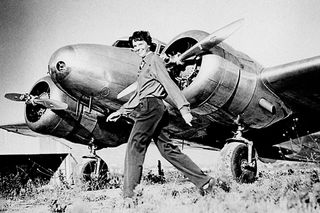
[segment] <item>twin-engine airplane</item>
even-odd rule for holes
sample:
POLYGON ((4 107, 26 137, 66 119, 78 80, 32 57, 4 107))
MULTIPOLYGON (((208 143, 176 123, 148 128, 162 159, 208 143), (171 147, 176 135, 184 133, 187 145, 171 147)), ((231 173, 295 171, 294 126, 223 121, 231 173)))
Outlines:
MULTIPOLYGON (((222 160, 221 164, 227 174, 241 182, 250 182, 255 180, 257 169, 257 159, 278 159, 312 161, 320 161, 320 149, 316 139, 310 140, 320 128, 319 118, 320 114, 320 56, 269 68, 265 68, 244 53, 234 50, 223 41, 239 28, 243 20, 238 20, 210 34, 199 30, 188 31, 180 34, 167 44, 154 39, 154 51, 162 56, 167 65, 169 73, 173 80, 180 88, 191 105, 193 117, 192 127, 187 126, 176 110, 170 106, 170 98, 166 100, 172 117, 168 130, 174 138, 206 148, 210 147, 221 149, 222 160)), ((37 133, 59 137, 72 142, 90 146, 94 157, 88 167, 83 168, 83 177, 101 176, 107 167, 106 163, 94 154, 96 149, 119 146, 127 141, 132 123, 131 118, 122 118, 115 122, 106 122, 106 117, 128 100, 130 92, 134 90, 140 58, 131 50, 127 39, 121 39, 110 46, 91 44, 79 44, 62 47, 52 54, 48 66, 48 75, 37 82, 28 94, 8 93, 6 97, 13 100, 26 102, 25 119, 27 127, 37 133)), ((22 125, 7 125, 2 128, 24 134, 34 134, 22 125)))

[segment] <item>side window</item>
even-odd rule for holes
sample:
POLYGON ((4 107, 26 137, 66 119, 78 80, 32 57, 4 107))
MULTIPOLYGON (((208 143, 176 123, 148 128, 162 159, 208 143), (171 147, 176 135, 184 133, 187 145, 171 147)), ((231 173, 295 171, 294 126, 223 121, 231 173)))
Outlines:
POLYGON ((150 50, 153 52, 155 52, 157 47, 157 44, 156 43, 152 43, 150 47, 150 50))
POLYGON ((160 55, 164 49, 166 47, 164 45, 160 45, 159 49, 159 53, 158 54, 160 55))

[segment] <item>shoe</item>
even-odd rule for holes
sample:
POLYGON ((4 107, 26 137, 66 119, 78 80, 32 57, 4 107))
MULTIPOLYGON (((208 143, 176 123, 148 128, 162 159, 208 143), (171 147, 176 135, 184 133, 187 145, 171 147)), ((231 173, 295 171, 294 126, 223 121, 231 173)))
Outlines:
POLYGON ((215 188, 220 188, 226 192, 228 192, 230 191, 230 187, 228 183, 227 182, 219 178, 215 179, 214 178, 210 178, 210 180, 202 187, 199 190, 200 195, 204 196, 205 195, 211 193, 212 193, 215 188))
POLYGON ((199 188, 199 191, 200 195, 204 196, 205 195, 213 191, 214 186, 216 185, 216 180, 215 182, 214 178, 210 178, 210 180, 203 186, 199 188))
POLYGON ((130 197, 125 197, 127 198, 124 198, 123 202, 122 207, 127 208, 133 208, 135 205, 134 199, 130 197))
POLYGON ((226 181, 219 178, 217 178, 216 182, 216 186, 220 188, 226 192, 230 192, 231 186, 230 188, 230 184, 226 181))

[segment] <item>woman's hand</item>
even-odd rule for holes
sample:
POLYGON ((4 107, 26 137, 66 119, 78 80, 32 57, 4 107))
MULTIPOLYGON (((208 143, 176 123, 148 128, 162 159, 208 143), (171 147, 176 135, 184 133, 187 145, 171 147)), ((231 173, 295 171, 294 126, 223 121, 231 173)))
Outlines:
POLYGON ((191 113, 187 113, 183 115, 182 116, 186 123, 190 126, 192 126, 191 122, 193 117, 191 113))
POLYGON ((118 120, 121 116, 121 114, 117 111, 116 111, 112 113, 107 117, 106 121, 108 122, 110 121, 114 122, 118 120))

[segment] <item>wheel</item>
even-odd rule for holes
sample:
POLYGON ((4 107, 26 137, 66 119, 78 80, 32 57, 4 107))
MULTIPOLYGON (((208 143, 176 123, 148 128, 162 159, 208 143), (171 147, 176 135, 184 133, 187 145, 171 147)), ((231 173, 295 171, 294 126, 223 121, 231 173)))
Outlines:
POLYGON ((220 153, 221 161, 221 170, 225 175, 234 179, 238 182, 243 183, 250 183, 254 182, 256 177, 257 171, 257 161, 256 157, 257 155, 255 150, 253 148, 252 155, 252 165, 248 165, 248 150, 247 146, 243 143, 237 142, 233 142, 226 144, 223 148, 220 153))
POLYGON ((91 159, 85 162, 80 168, 80 178, 81 182, 85 184, 88 190, 96 190, 104 188, 108 182, 108 168, 107 164, 101 159, 100 158, 96 159, 91 159))

